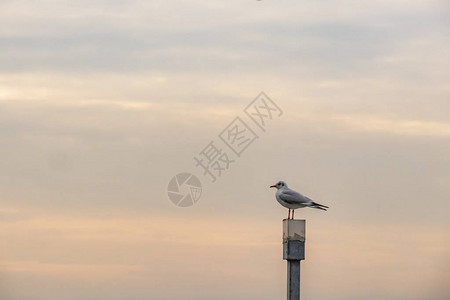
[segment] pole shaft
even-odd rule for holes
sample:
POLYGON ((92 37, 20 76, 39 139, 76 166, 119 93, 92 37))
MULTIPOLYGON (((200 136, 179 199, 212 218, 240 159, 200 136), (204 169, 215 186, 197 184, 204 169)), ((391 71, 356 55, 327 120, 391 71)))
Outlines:
POLYGON ((300 260, 288 260, 287 263, 287 300, 300 300, 300 260))
POLYGON ((300 300, 300 261, 305 259, 305 220, 297 220, 292 219, 288 220, 283 220, 283 259, 287 261, 287 300, 300 300))

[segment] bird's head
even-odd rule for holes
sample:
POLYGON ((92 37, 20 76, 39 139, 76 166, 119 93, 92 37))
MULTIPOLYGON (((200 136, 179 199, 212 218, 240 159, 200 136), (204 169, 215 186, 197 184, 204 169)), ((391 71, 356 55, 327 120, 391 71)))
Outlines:
POLYGON ((270 188, 275 188, 279 189, 285 187, 287 187, 287 185, 284 181, 280 181, 274 185, 270 186, 270 188))

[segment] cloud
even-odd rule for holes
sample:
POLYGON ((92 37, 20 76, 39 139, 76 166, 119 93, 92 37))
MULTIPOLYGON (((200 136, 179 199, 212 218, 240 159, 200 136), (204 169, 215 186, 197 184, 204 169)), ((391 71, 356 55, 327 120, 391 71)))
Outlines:
POLYGON ((293 117, 297 120, 302 119, 309 123, 314 124, 318 127, 328 126, 327 130, 334 130, 331 128, 338 128, 342 131, 365 132, 377 132, 397 135, 414 136, 446 137, 450 136, 450 122, 442 122, 418 120, 414 120, 390 119, 377 116, 359 114, 357 115, 335 114, 317 114, 313 115, 308 112, 303 112, 294 116, 293 117))
MULTIPOLYGON (((331 208, 325 215, 307 209, 297 213, 308 220, 307 259, 302 265, 302 282, 305 299, 447 299, 449 266, 448 215, 449 174, 448 139, 450 132, 448 89, 448 36, 440 2, 344 1, 176 1, 2 1, 0 12, 0 201, 0 226, 2 299, 197 299, 273 299, 285 296, 285 266, 280 257, 280 218, 286 215, 267 186, 282 178, 294 188, 331 208), (259 137, 213 185, 195 165, 192 159, 238 115, 251 126, 255 125, 241 111, 263 89, 284 111, 283 117, 272 121, 264 133, 256 127, 259 137), (194 208, 180 210, 167 200, 166 187, 171 177, 182 170, 197 174, 203 183, 203 197, 194 208)), ((218 141, 222 151, 230 150, 218 141)))
POLYGON ((208 3, 185 1, 144 3, 140 1, 124 2, 118 1, 113 4, 83 2, 82 6, 70 3, 48 1, 36 6, 31 1, 25 4, 12 2, 6 5, 7 14, 3 18, 0 61, 4 69, 13 72, 40 71, 93 72, 100 71, 133 73, 151 70, 194 73, 201 72, 258 72, 261 68, 270 69, 273 74, 285 74, 289 66, 293 67, 290 74, 304 71, 305 75, 328 75, 341 76, 351 74, 372 60, 389 55, 392 50, 412 38, 433 32, 439 36, 446 36, 440 29, 443 21, 435 16, 435 5, 416 1, 410 2, 408 8, 383 1, 363 3, 351 8, 338 2, 326 1, 315 3, 286 1, 282 3, 258 3, 218 2, 208 3))

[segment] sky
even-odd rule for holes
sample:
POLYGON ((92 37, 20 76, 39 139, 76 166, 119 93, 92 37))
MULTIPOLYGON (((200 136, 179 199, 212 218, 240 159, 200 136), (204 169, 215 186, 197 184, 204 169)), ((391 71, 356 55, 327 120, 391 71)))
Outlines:
POLYGON ((236 1, 163 0, 0 1, 0 298, 7 300, 59 300, 284 299, 286 290, 286 262, 282 260, 282 221, 288 211, 277 203, 271 185, 280 180, 330 209, 326 212, 307 208, 297 210, 295 216, 306 220, 306 258, 301 265, 301 299, 442 300, 450 298, 450 54, 449 24, 450 5, 446 1, 404 0, 236 1), (201 198, 190 207, 178 207, 168 198, 168 184, 175 175, 185 172, 195 175, 201 183, 201 198), (195 161, 211 142, 232 161, 213 181, 195 161), (237 117, 257 136, 238 156, 221 138, 237 117), (262 93, 279 108, 261 127, 244 111, 262 93))

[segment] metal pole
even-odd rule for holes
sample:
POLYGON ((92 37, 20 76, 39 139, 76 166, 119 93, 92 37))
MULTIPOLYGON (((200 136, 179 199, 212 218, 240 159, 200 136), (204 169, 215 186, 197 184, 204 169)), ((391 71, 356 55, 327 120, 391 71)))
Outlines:
POLYGON ((290 300, 299 300, 300 298, 300 260, 288 260, 287 263, 287 299, 290 300))
POLYGON ((300 300, 300 261, 305 259, 305 220, 285 220, 283 222, 283 259, 287 261, 287 300, 300 300))

